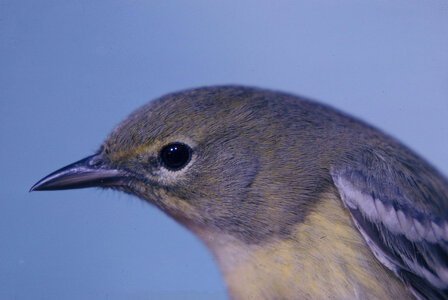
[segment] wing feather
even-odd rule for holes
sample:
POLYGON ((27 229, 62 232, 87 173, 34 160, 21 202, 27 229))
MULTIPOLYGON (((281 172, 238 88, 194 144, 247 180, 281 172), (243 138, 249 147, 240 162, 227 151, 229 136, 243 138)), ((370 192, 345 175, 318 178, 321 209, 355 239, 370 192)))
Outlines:
POLYGON ((403 280, 418 299, 448 299, 448 220, 435 215, 428 211, 412 206, 415 201, 427 201, 427 199, 412 199, 402 186, 393 181, 394 176, 380 176, 374 172, 357 169, 344 168, 331 170, 333 181, 339 192, 343 202, 348 209, 356 226, 366 241, 376 258, 386 267, 392 271, 403 280))

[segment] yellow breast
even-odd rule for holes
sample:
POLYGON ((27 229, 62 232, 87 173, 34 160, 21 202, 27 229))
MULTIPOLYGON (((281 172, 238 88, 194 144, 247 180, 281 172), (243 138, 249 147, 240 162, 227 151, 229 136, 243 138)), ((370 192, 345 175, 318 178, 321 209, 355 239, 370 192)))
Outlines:
POLYGON ((342 205, 341 201, 332 192, 324 195, 323 199, 307 217, 304 222, 297 225, 292 235, 288 238, 276 238, 260 245, 247 245, 230 237, 207 236, 203 233, 198 233, 212 250, 219 264, 229 289, 231 299, 395 299, 412 299, 402 283, 376 260, 360 234, 354 226, 349 214, 342 205))

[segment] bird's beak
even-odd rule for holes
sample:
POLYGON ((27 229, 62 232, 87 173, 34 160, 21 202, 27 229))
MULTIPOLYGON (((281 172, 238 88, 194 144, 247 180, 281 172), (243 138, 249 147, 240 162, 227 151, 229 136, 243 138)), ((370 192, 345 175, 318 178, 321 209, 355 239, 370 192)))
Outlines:
POLYGON ((60 169, 50 174, 39 181, 35 185, 31 187, 30 191, 72 189, 93 187, 121 186, 131 175, 125 171, 109 168, 103 163, 100 154, 95 154, 60 169))

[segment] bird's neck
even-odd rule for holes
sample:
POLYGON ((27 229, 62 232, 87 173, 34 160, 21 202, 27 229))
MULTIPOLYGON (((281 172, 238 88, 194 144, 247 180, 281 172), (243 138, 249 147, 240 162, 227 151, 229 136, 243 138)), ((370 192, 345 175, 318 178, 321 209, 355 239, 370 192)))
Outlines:
POLYGON ((325 194, 324 200, 306 217, 305 221, 295 226, 292 235, 286 238, 277 238, 255 245, 248 245, 228 235, 196 231, 213 253, 219 265, 228 287, 229 293, 232 299, 390 299, 406 299, 411 297, 392 273, 382 267, 372 255, 365 242, 354 226, 349 215, 335 194, 325 194))

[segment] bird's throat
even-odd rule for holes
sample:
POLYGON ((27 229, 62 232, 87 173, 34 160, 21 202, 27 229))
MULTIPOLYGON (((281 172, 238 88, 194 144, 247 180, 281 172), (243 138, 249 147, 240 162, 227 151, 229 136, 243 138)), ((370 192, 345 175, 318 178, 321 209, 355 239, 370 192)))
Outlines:
POLYGON ((229 294, 232 299, 388 299, 404 299, 411 298, 400 282, 394 275, 379 264, 370 251, 360 234, 353 225, 350 217, 336 194, 327 193, 309 214, 303 223, 297 224, 289 237, 275 238, 257 245, 248 245, 232 236, 206 232, 200 230, 196 232, 212 251, 219 265, 229 290, 229 294))

